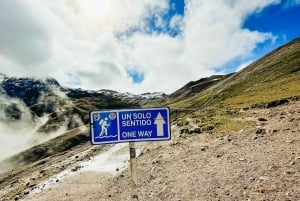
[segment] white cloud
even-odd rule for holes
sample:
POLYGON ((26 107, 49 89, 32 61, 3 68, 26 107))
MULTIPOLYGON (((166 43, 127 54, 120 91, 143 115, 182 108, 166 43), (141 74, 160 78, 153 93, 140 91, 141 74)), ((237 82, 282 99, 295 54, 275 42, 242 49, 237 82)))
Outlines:
POLYGON ((175 14, 177 15, 174 15, 171 19, 169 24, 170 28, 177 30, 182 31, 183 25, 183 17, 181 15, 175 14))
POLYGON ((177 89, 187 82, 215 73, 215 68, 235 58, 249 55, 257 44, 271 38, 271 34, 258 32, 242 29, 243 20, 251 13, 256 12, 270 4, 279 2, 275 0, 257 0, 249 1, 225 0, 221 1, 201 0, 186 0, 185 16, 175 15, 168 24, 172 28, 177 28, 183 32, 174 38, 165 33, 149 32, 148 21, 150 16, 156 16, 156 26, 163 26, 167 25, 162 16, 169 9, 168 0, 101 0, 97 1, 93 0, 38 1, 34 0, 23 1, 9 0, 1 0, 0 8, 0 72, 10 75, 37 76, 51 76, 57 79, 61 84, 76 87, 99 89, 103 88, 138 93, 149 91, 160 91, 171 92, 177 89), (144 74, 144 81, 139 84, 132 83, 132 79, 127 75, 128 68, 144 74))
POLYGON ((0 150, 1 154, 0 157, 0 161, 26 149, 57 136, 65 132, 65 127, 63 127, 57 131, 46 135, 41 134, 36 132, 38 128, 44 124, 49 118, 45 116, 40 118, 34 118, 29 108, 20 100, 9 97, 9 98, 2 95, 0 98, 0 139, 1 137, 0 146, 0 150), (9 108, 14 108, 15 113, 12 113, 9 108), (15 117, 19 120, 14 120, 15 117))
POLYGON ((250 61, 247 61, 241 64, 236 68, 236 72, 237 72, 243 69, 255 61, 251 60, 248 60, 250 61))
POLYGON ((288 0, 290 1, 285 1, 284 4, 284 8, 286 8, 286 9, 291 7, 298 6, 300 5, 300 0, 288 0))
POLYGON ((0 36, 0 49, 1 55, 9 60, 14 62, 20 65, 27 66, 38 64, 44 61, 49 51, 43 47, 47 46, 48 40, 47 32, 40 26, 38 22, 29 10, 24 9, 25 5, 22 1, 1 1, 0 16, 0 23, 1 27, 0 36))

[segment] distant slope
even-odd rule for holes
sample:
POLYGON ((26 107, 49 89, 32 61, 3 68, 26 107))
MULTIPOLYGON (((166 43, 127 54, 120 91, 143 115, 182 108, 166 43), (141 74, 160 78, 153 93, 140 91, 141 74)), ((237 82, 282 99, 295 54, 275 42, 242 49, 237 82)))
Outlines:
POLYGON ((204 85, 202 89, 201 83, 206 83, 202 81, 211 80, 215 77, 201 79, 194 83, 199 83, 200 88, 197 89, 196 93, 191 93, 191 88, 187 87, 193 82, 191 82, 181 89, 168 96, 168 98, 165 103, 171 107, 176 108, 200 108, 204 106, 222 105, 226 107, 235 108, 242 108, 259 106, 261 107, 266 105, 271 102, 277 101, 283 99, 287 99, 300 96, 300 38, 298 38, 273 51, 257 61, 240 71, 234 74, 221 77, 219 75, 217 81, 213 82, 209 85, 204 85))
POLYGON ((224 87, 220 87, 215 100, 216 103, 223 103, 234 107, 265 106, 271 102, 283 99, 287 99, 300 96, 300 38, 298 38, 277 49, 250 65, 246 68, 235 74, 223 83, 224 87))
POLYGON ((228 74, 230 75, 213 75, 207 78, 202 78, 196 81, 192 81, 188 83, 184 86, 178 90, 174 92, 168 96, 171 99, 179 99, 186 98, 193 95, 198 94, 200 94, 204 92, 222 81, 227 78, 233 74, 228 74))

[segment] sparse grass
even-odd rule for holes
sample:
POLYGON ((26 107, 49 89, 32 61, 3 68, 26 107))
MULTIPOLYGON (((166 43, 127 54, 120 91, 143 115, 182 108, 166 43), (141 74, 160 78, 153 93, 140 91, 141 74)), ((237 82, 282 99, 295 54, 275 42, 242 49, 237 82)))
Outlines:
POLYGON ((15 197, 19 194, 23 192, 26 188, 26 185, 23 183, 19 184, 16 185, 19 185, 15 188, 14 188, 6 194, 5 195, 3 198, 9 200, 15 200, 15 197))
POLYGON ((199 96, 199 94, 194 96, 188 97, 184 99, 179 100, 175 102, 172 102, 168 105, 171 107, 176 108, 197 108, 203 106, 207 103, 208 103, 212 96, 212 95, 208 93, 199 96))
POLYGON ((246 120, 242 118, 233 118, 229 116, 220 116, 222 117, 217 117, 219 123, 217 127, 215 128, 215 132, 224 133, 230 133, 242 130, 247 129, 254 126, 255 124, 255 122, 246 120))
POLYGON ((227 94, 231 94, 226 97, 223 103, 233 108, 242 108, 249 107, 254 104, 260 103, 261 104, 265 104, 272 101, 281 99, 285 99, 290 98, 296 96, 300 96, 300 80, 299 82, 300 74, 295 72, 293 75, 289 75, 283 76, 275 80, 270 81, 266 83, 260 83, 257 81, 255 85, 253 82, 246 81, 239 86, 233 86, 226 91, 227 94))
POLYGON ((206 132, 212 131, 220 133, 228 133, 237 131, 248 128, 249 127, 254 125, 254 122, 249 121, 244 118, 244 113, 237 110, 213 107, 209 107, 209 108, 201 110, 199 110, 192 115, 193 118, 198 120, 198 122, 197 126, 201 128, 202 128, 203 131, 208 131, 206 132))

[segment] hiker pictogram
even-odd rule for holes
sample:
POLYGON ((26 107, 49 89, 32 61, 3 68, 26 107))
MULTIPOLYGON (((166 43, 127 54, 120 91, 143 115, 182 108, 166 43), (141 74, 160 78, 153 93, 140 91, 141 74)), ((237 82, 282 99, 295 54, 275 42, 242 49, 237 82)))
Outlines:
POLYGON ((101 131, 99 135, 99 137, 101 137, 105 135, 106 137, 108 134, 107 130, 110 125, 110 123, 108 123, 108 119, 106 116, 103 121, 103 119, 100 120, 99 124, 101 127, 101 131))
POLYGON ((116 114, 114 113, 101 113, 103 114, 98 114, 98 118, 94 118, 95 122, 95 127, 96 125, 99 134, 95 137, 98 138, 112 138, 117 137, 116 132, 116 114))

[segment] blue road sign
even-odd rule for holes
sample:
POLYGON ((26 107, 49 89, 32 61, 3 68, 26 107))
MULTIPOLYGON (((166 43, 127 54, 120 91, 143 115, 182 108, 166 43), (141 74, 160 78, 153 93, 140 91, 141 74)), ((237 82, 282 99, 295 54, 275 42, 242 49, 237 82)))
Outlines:
POLYGON ((90 125, 91 143, 97 145, 95 144, 112 143, 128 142, 143 141, 155 141, 170 140, 170 131, 169 108, 146 108, 144 109, 116 110, 103 111, 99 110, 95 110, 90 112, 90 125))

